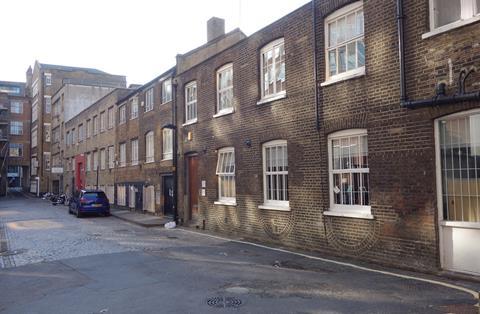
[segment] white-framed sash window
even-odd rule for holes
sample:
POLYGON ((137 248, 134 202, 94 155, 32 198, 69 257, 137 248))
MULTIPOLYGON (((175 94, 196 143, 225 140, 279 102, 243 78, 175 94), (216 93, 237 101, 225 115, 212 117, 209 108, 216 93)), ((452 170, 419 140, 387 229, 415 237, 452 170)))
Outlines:
POLYGON ((216 170, 216 174, 218 178, 218 198, 219 202, 222 202, 236 204, 236 196, 235 173, 235 152, 233 147, 227 147, 219 150, 216 170))
POLYGON ((132 139, 131 142, 131 165, 138 165, 138 139, 132 139))
POLYGON ((263 158, 263 176, 264 198, 264 204, 260 206, 260 208, 269 209, 286 210, 290 210, 289 203, 288 165, 288 159, 287 140, 275 140, 263 144, 262 150, 263 158))
POLYGON ((265 46, 261 51, 261 73, 262 99, 274 97, 285 93, 286 86, 285 85, 286 80, 285 73, 285 56, 284 39, 282 38, 274 41, 265 46))
POLYGON ((185 122, 186 124, 191 123, 193 123, 197 121, 197 86, 196 81, 192 81, 194 82, 191 82, 185 86, 185 122))
POLYGON ((219 69, 217 72, 217 115, 219 115, 233 112, 233 64, 227 64, 219 69))
POLYGON ((146 163, 154 162, 154 133, 152 130, 145 135, 145 151, 146 155, 145 160, 146 163))

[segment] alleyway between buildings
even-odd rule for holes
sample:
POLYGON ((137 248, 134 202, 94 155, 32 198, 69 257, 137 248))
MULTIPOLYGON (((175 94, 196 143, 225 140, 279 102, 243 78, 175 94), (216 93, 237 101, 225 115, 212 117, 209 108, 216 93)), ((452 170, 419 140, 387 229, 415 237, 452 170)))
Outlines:
MULTIPOLYGON (((111 217, 91 217, 78 219, 68 214, 65 206, 53 206, 47 201, 26 197, 13 197, 0 200, 0 287, 0 313, 7 313, 478 313, 477 302, 470 294, 442 286, 365 271, 205 235, 181 229, 167 230, 161 227, 145 228, 111 217)), ((480 283, 455 282, 475 291, 480 291, 480 283)), ((428 278, 453 283, 447 279, 430 276, 428 278)))

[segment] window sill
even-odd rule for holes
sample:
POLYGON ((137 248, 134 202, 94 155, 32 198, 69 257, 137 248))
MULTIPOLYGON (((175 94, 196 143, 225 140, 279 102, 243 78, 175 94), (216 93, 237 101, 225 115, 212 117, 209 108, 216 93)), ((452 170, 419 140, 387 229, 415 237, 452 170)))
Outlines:
POLYGON ((167 100, 169 101, 165 101, 160 104, 160 105, 164 105, 168 104, 172 102, 172 100, 167 100))
POLYGON ((374 216, 368 213, 355 212, 351 212, 335 210, 331 210, 327 211, 324 211, 322 215, 327 216, 342 217, 351 218, 366 219, 370 220, 374 219, 374 216))
POLYGON ((275 210, 282 211, 289 211, 291 210, 289 206, 290 205, 285 205, 267 204, 263 204, 258 206, 259 209, 275 210))
POLYGON ((150 161, 145 161, 144 164, 151 164, 155 162, 154 160, 150 161))
POLYGON ((448 227, 466 228, 473 229, 480 229, 480 222, 473 222, 453 221, 441 221, 440 224, 441 226, 448 227))
POLYGON ((221 111, 218 113, 212 116, 215 118, 227 115, 234 113, 234 109, 232 108, 230 109, 229 109, 221 111))
POLYGON ((237 206, 237 203, 236 202, 228 201, 224 201, 220 200, 218 201, 214 201, 214 204, 217 205, 233 206, 237 206))
POLYGON ((357 69, 334 76, 330 78, 324 82, 320 84, 322 87, 327 86, 341 82, 352 79, 360 77, 365 75, 366 72, 364 67, 361 68, 357 69))
POLYGON ((478 15, 471 18, 454 22, 435 29, 422 35, 422 39, 425 39, 441 34, 452 30, 458 28, 474 23, 480 21, 480 15, 478 15))
POLYGON ((286 92, 281 92, 283 93, 279 93, 273 96, 263 98, 257 102, 257 105, 260 105, 272 102, 277 100, 284 99, 287 97, 286 94, 286 92))
POLYGON ((134 117, 132 117, 128 120, 131 120, 129 121, 134 120, 138 118, 138 115, 134 117))
POLYGON ((186 126, 191 125, 197 123, 197 121, 199 120, 196 119, 188 121, 183 124, 182 125, 182 126, 186 126))
POLYGON ((165 158, 161 160, 162 162, 167 161, 172 161, 173 160, 173 156, 172 158, 165 158))

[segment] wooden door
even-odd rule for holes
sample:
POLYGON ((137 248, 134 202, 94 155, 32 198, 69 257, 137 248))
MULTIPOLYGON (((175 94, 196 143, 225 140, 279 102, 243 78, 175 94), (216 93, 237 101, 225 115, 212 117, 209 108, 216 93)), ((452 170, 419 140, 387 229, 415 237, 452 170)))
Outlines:
POLYGON ((194 219, 198 214, 198 192, 199 188, 198 175, 198 156, 189 156, 188 159, 188 193, 189 205, 190 219, 194 219))

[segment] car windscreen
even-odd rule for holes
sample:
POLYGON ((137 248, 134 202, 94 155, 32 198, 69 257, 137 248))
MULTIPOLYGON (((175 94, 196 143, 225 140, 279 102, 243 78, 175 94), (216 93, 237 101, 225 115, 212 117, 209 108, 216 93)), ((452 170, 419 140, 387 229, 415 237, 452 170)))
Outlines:
POLYGON ((104 192, 88 192, 84 194, 83 197, 84 198, 88 200, 93 201, 97 199, 106 199, 106 196, 104 192))

